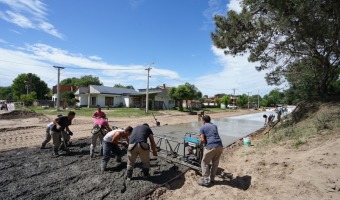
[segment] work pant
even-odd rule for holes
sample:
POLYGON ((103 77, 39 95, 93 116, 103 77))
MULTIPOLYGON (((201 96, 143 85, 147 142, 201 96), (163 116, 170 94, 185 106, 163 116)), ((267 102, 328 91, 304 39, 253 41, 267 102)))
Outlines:
MULTIPOLYGON (((145 169, 149 169, 150 167, 150 154, 149 147, 147 150, 144 146, 144 150, 141 146, 141 143, 137 143, 137 144, 129 144, 127 155, 128 157, 127 170, 133 170, 135 163, 136 160, 139 155, 140 158, 142 163, 142 167, 145 169), (135 145, 135 146, 132 150, 128 150, 130 149, 134 146, 135 145)), ((144 143, 142 144, 146 144, 148 143, 144 143)))
POLYGON ((102 160, 106 162, 110 161, 111 153, 117 157, 121 157, 122 156, 122 152, 118 145, 110 142, 103 141, 102 144, 103 142, 103 156, 102 160))
POLYGON ((42 143, 42 145, 44 148, 46 144, 51 140, 50 127, 46 127, 45 139, 42 143))
POLYGON ((100 141, 100 146, 102 149, 102 144, 104 135, 101 133, 105 131, 104 130, 102 130, 94 134, 92 134, 91 143, 91 148, 94 149, 95 149, 97 142, 98 137, 100 141))
POLYGON ((54 131, 50 130, 53 143, 53 148, 55 152, 58 151, 59 148, 61 143, 61 138, 64 137, 66 145, 70 139, 70 136, 66 133, 68 132, 62 131, 54 131))
POLYGON ((223 147, 218 147, 216 148, 204 148, 203 157, 201 163, 202 172, 202 176, 204 180, 209 180, 209 176, 210 177, 210 181, 214 181, 218 167, 219 163, 220 157, 223 151, 223 147), (210 168, 210 163, 212 163, 211 166, 210 168))

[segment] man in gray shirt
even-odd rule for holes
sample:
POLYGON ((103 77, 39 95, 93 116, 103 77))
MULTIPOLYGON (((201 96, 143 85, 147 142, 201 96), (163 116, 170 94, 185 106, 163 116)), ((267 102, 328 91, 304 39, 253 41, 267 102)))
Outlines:
POLYGON ((223 147, 221 139, 219 135, 217 126, 209 121, 211 121, 211 120, 210 116, 206 115, 202 118, 203 120, 203 124, 204 124, 200 129, 200 138, 203 145, 205 145, 204 149, 203 156, 201 163, 202 173, 202 177, 199 181, 198 179, 198 184, 202 186, 208 186, 211 184, 209 183, 214 183, 216 174, 218 168, 220 157, 223 151, 223 147), (212 163, 211 168, 210 168, 209 164, 212 163))

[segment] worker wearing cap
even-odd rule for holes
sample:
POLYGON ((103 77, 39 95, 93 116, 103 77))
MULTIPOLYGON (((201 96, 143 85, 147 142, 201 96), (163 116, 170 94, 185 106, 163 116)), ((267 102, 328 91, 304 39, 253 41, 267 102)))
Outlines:
POLYGON ((126 176, 127 180, 131 180, 133 174, 133 170, 135 163, 136 160, 138 156, 140 157, 142 164, 143 178, 148 178, 149 176, 150 160, 150 146, 147 142, 148 137, 151 144, 151 146, 152 152, 154 156, 157 156, 156 147, 155 141, 154 140, 153 133, 148 124, 145 123, 145 124, 134 127, 130 137, 130 142, 128 148, 128 157, 127 170, 127 174, 126 176))
POLYGON ((214 183, 216 174, 218 168, 220 157, 223 151, 223 148, 222 141, 219 135, 217 126, 215 124, 211 123, 211 119, 210 116, 206 115, 202 117, 204 125, 200 128, 200 138, 203 145, 205 145, 203 152, 203 157, 201 163, 202 173, 202 177, 199 181, 198 179, 198 184, 202 186, 208 186, 212 183, 214 183))

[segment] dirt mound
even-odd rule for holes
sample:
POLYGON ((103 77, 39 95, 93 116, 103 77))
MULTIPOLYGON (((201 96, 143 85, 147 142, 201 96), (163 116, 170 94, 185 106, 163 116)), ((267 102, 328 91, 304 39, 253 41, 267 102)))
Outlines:
POLYGON ((44 115, 40 113, 36 113, 35 111, 19 110, 15 110, 10 112, 0 114, 0 120, 18 119, 37 117, 45 117, 44 115))

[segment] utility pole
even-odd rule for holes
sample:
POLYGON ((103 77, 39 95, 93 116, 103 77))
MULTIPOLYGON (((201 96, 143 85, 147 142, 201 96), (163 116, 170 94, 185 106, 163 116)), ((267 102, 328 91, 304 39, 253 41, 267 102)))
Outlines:
POLYGON ((257 108, 259 109, 259 89, 258 92, 258 104, 257 108))
POLYGON ((147 70, 148 71, 147 80, 146 96, 146 107, 145 112, 147 113, 149 109, 149 82, 150 74, 149 76, 150 72, 151 68, 152 70, 151 66, 153 63, 149 66, 149 67, 144 70, 147 70))
POLYGON ((236 89, 234 87, 233 92, 233 100, 232 98, 233 102, 232 100, 233 104, 233 108, 236 108, 234 107, 235 105, 235 91, 236 89))
POLYGON ((57 99, 56 108, 57 106, 56 110, 59 111, 60 111, 59 106, 60 108, 60 69, 64 69, 64 67, 54 66, 53 67, 58 69, 58 75, 57 90, 57 99))
POLYGON ((248 111, 249 109, 249 93, 251 92, 248 92, 248 111))

